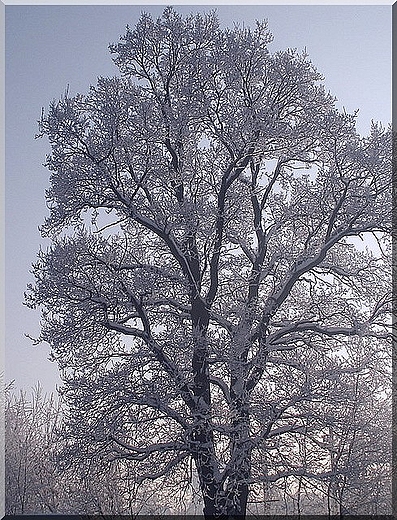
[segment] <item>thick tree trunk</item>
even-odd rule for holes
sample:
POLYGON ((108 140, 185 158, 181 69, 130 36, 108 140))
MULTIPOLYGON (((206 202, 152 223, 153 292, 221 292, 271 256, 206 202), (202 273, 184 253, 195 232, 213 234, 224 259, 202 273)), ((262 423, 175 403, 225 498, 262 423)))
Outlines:
POLYGON ((230 489, 226 492, 220 484, 214 486, 214 496, 210 496, 203 493, 204 503, 204 507, 203 512, 206 519, 230 520, 235 519, 244 520, 246 516, 246 512, 248 496, 248 486, 245 484, 239 485, 234 489, 230 489))
POLYGON ((249 442, 249 416, 247 403, 238 402, 241 406, 232 426, 233 432, 230 454, 229 467, 224 479, 219 473, 213 443, 211 423, 207 424, 194 438, 197 443, 197 450, 195 460, 204 502, 204 515, 206 519, 245 519, 249 490, 248 482, 251 470, 251 448, 249 442))
POLYGON ((194 348, 192 360, 193 383, 193 392, 195 404, 195 410, 193 416, 194 421, 190 437, 191 445, 191 452, 195 462, 199 478, 204 504, 203 512, 206 519, 245 519, 248 497, 248 481, 251 469, 251 453, 249 443, 249 417, 248 396, 244 374, 241 369, 246 363, 246 348, 243 347, 237 358, 238 368, 236 374, 232 375, 230 389, 234 418, 232 424, 232 433, 230 455, 230 466, 225 480, 221 478, 215 452, 213 429, 211 419, 211 396, 207 338, 206 337, 209 321, 209 313, 205 303, 196 291, 192 288, 191 300, 192 308, 191 312, 194 348))

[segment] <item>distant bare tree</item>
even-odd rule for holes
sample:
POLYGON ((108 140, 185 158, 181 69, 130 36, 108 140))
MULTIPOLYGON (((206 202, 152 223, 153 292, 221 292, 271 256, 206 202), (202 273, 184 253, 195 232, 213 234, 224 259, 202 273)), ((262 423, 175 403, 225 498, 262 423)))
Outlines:
POLYGON ((27 304, 44 310, 41 340, 49 343, 64 377, 64 396, 69 406, 67 434, 84 456, 139 462, 139 481, 160 479, 180 471, 188 477, 192 462, 197 473, 206 517, 246 514, 250 488, 263 481, 269 483, 295 476, 327 480, 335 468, 297 466, 293 439, 327 425, 325 412, 342 397, 344 368, 335 360, 350 344, 365 345, 369 356, 388 352, 390 299, 389 257, 391 152, 390 132, 374 123, 368 138, 357 135, 354 116, 339 111, 306 54, 290 50, 271 54, 267 47, 272 38, 263 21, 252 28, 221 29, 215 13, 183 17, 169 7, 156 22, 146 13, 111 50, 122 77, 100 78, 87 95, 66 96, 51 105, 40 121, 40 135, 47 135, 53 150, 46 163, 52 174, 46 200, 51 213, 41 231, 53 241, 48 251, 41 251, 34 270, 36 282, 27 295, 27 304), (263 454, 281 462, 263 471, 263 454), (361 239, 372 240, 372 250, 362 251, 356 248, 361 239), (283 445, 292 457, 283 457, 283 445))
POLYGON ((39 382, 30 395, 23 391, 16 393, 11 383, 5 391, 6 457, 6 480, 5 484, 6 498, 6 513, 11 515, 26 514, 81 514, 104 515, 121 514, 126 515, 170 513, 191 508, 195 512, 192 502, 192 494, 178 487, 183 478, 173 474, 173 489, 165 480, 154 485, 150 482, 143 485, 136 480, 134 468, 129 461, 120 460, 113 464, 101 458, 84 460, 71 454, 65 459, 65 453, 68 448, 68 440, 63 434, 62 424, 63 418, 61 401, 55 400, 53 395, 43 394, 39 382), (186 503, 181 505, 183 498, 186 503))
POLYGON ((328 490, 330 499, 328 505, 331 514, 379 515, 391 513, 392 483, 392 458, 391 433, 392 429, 390 383, 386 386, 384 377, 379 378, 376 368, 372 366, 352 377, 346 390, 347 397, 344 407, 344 414, 339 410, 330 410, 327 441, 329 448, 331 464, 334 475, 329 481, 328 490))
POLYGON ((22 390, 18 396, 11 392, 11 388, 7 388, 5 406, 5 460, 6 514, 49 514, 58 511, 58 485, 56 476, 54 472, 55 466, 56 428, 60 419, 59 408, 52 396, 48 397, 42 393, 41 387, 37 384, 30 399, 22 390))

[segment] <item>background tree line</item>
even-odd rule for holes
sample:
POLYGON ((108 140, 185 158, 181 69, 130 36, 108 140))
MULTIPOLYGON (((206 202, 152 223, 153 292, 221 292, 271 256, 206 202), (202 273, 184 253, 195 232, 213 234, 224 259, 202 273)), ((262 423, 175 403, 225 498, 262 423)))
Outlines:
MULTIPOLYGON (((322 429, 314 432, 307 428, 304 435, 286 435, 283 443, 275 437, 271 455, 257 453, 257 458, 264 477, 269 476, 253 486, 248 503, 248 514, 323 514, 382 515, 390 514, 392 501, 391 488, 391 401, 387 371, 378 373, 374 379, 371 365, 357 370, 345 370, 343 386, 339 390, 343 407, 322 397, 317 406, 327 412, 327 422, 322 429), (331 470, 326 477, 299 475, 299 469, 309 467, 317 474, 325 469, 331 470), (276 480, 268 473, 275 465, 283 468, 285 475, 276 480), (298 469, 294 476, 292 468, 298 469)), ((182 474, 172 473, 155 482, 139 480, 139 469, 122 460, 108 460, 98 456, 88 459, 66 456, 68 443, 62 428, 63 417, 61 400, 43 393, 39 384, 31 393, 17 392, 10 385, 6 393, 6 514, 120 514, 125 515, 150 514, 201 514, 202 506, 198 481, 193 468, 184 468, 182 474)))

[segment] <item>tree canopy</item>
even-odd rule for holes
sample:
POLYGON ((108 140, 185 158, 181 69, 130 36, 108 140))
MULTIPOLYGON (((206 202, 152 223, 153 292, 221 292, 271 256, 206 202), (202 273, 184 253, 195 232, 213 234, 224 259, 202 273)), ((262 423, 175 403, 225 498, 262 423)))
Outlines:
POLYGON ((51 104, 40 120, 40 135, 48 137, 52 150, 45 163, 51 173, 47 202, 50 213, 41 230, 53 243, 46 251, 40 251, 34 270, 36 281, 26 296, 27 305, 43 309, 41 341, 49 342, 64 379, 63 392, 70 408, 67 426, 70 453, 138 461, 139 479, 187 478, 193 460, 203 499, 205 516, 244 515, 249 497, 258 482, 274 482, 293 474, 320 482, 340 475, 340 468, 330 463, 324 434, 334 438, 355 393, 350 377, 364 370, 375 376, 389 358, 390 268, 389 239, 391 216, 391 132, 374 123, 368 136, 360 137, 355 128, 356 116, 339 111, 306 53, 292 50, 271 53, 267 45, 273 40, 265 21, 253 27, 221 28, 215 12, 184 17, 168 7, 157 21, 146 13, 110 50, 121 74, 114 78, 99 78, 86 95, 65 96, 51 104), (321 459, 298 459, 300 438, 312 449, 324 449, 321 459), (357 247, 360 239, 372 247, 357 247))

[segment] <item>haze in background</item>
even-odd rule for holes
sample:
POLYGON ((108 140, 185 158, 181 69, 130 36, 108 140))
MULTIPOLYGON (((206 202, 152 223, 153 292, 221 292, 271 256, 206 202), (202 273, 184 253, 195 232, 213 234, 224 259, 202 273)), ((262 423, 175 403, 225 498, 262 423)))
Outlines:
MULTIPOLYGON (((51 148, 46 140, 34 140, 41 109, 62 95, 69 84, 69 94, 86 93, 99 76, 113 76, 119 74, 106 47, 111 43, 116 43, 128 24, 133 28, 143 10, 157 18, 165 6, 89 6, 7 6, 6 11, 6 264, 6 317, 5 382, 15 381, 15 387, 29 389, 40 381, 45 391, 52 392, 60 382, 56 365, 48 360, 49 346, 44 344, 34 347, 25 335, 38 336, 40 314, 21 305, 26 284, 33 281, 29 271, 40 245, 46 248, 46 242, 41 239, 38 229, 47 214, 44 195, 48 182, 49 173, 42 165, 51 148)), ((339 107, 351 113, 359 108, 358 129, 361 134, 368 133, 372 119, 387 124, 391 121, 391 6, 384 5, 356 6, 331 5, 323 6, 278 5, 234 6, 194 6, 181 5, 175 7, 180 13, 201 12, 216 8, 222 25, 232 25, 238 22, 253 26, 255 19, 267 18, 274 38, 270 51, 283 50, 289 47, 306 50, 315 66, 325 77, 325 86, 339 99, 339 107)))

